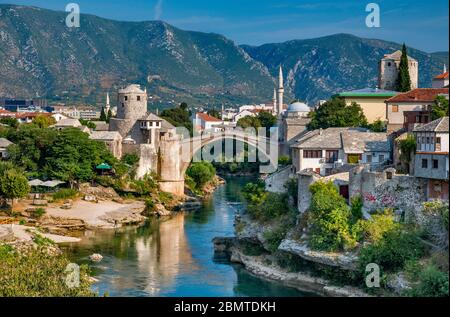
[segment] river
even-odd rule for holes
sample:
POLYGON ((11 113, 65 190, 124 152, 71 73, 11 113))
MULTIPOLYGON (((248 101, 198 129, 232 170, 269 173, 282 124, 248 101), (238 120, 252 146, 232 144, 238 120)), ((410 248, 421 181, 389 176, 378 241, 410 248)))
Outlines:
POLYGON ((233 236, 234 209, 239 207, 236 203, 242 202, 241 187, 251 179, 240 177, 227 179, 227 183, 217 189, 210 199, 205 202, 203 208, 195 212, 179 214, 165 220, 152 219, 141 227, 128 227, 115 230, 87 231, 79 243, 70 245, 65 248, 71 260, 79 264, 89 263, 89 254, 100 253, 104 258, 100 263, 90 264, 94 277, 98 280, 92 288, 101 295, 106 294, 110 296, 308 296, 298 290, 254 277, 245 271, 241 265, 219 262, 213 259, 213 245, 211 241, 215 236, 233 236))

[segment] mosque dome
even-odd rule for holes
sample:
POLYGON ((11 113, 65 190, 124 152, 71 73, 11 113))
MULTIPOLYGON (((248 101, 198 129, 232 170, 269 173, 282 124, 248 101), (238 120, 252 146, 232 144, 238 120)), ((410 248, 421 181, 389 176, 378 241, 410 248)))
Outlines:
POLYGON ((289 105, 287 111, 290 112, 310 112, 311 110, 309 106, 304 103, 298 101, 289 105))

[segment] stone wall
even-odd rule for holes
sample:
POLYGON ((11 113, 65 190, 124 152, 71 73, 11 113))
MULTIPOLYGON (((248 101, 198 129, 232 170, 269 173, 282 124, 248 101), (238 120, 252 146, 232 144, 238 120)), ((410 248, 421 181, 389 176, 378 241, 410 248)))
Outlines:
POLYGON ((266 191, 272 192, 275 193, 281 193, 286 192, 285 184, 291 177, 295 177, 292 174, 292 165, 289 165, 274 173, 268 176, 265 180, 265 187, 266 191))
POLYGON ((395 169, 388 169, 382 172, 370 172, 367 166, 362 165, 356 167, 350 171, 349 178, 349 191, 350 197, 362 196, 363 200, 363 207, 367 210, 377 210, 387 208, 391 208, 400 212, 405 212, 405 216, 411 216, 422 210, 422 204, 426 199, 426 181, 422 179, 413 177, 408 175, 401 175, 395 174, 395 169))

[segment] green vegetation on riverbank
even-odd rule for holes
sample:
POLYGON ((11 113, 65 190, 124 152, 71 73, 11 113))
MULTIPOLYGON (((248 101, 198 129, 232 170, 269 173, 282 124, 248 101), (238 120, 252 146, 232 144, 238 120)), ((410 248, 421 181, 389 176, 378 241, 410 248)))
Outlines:
POLYGON ((47 246, 43 242, 36 248, 30 248, 26 250, 18 251, 7 245, 0 244, 0 297, 63 297, 86 296, 96 296, 90 289, 89 272, 87 266, 80 266, 79 276, 75 275, 67 270, 70 261, 64 256, 59 254, 50 254, 47 246), (72 275, 75 279, 69 279, 72 275), (71 285, 75 287, 69 287, 71 285))

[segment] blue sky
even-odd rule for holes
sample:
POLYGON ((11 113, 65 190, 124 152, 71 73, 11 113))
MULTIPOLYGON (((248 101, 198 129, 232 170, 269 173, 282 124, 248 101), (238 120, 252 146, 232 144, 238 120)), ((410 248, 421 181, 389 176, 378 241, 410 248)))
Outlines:
POLYGON ((405 42, 410 46, 429 52, 448 50, 449 42, 449 4, 448 0, 313 0, 162 0, 13 0, 0 0, 0 3, 7 3, 31 5, 63 11, 67 3, 74 2, 79 4, 82 13, 88 13, 117 20, 136 21, 160 19, 183 29, 220 33, 240 44, 249 44, 254 45, 298 39, 311 38, 338 33, 350 33, 361 37, 377 38, 399 42, 405 42), (369 2, 376 2, 381 8, 381 28, 367 28, 365 24, 366 13, 365 8, 369 2))

